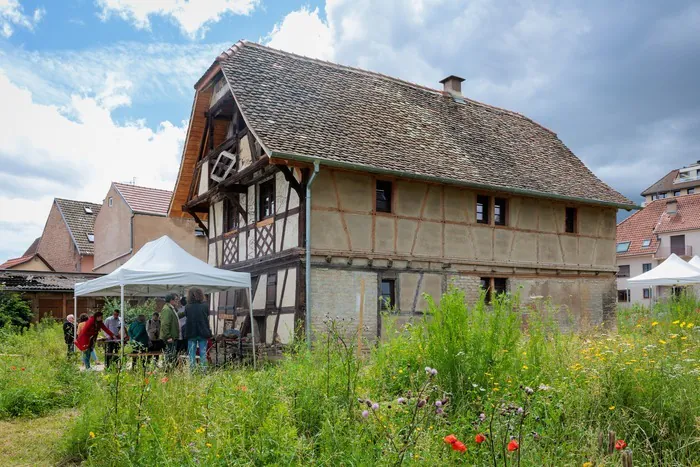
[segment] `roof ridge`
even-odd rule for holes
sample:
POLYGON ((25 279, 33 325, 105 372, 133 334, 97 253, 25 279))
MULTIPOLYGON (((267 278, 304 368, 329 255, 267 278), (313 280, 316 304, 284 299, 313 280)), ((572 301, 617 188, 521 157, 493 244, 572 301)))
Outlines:
POLYGON ((87 204, 91 204, 96 206, 100 206, 103 204, 99 203, 96 203, 88 201, 77 200, 64 198, 57 198, 59 197, 53 199, 56 201, 64 201, 78 203, 87 204))
POLYGON ((149 187, 140 185, 134 185, 126 183, 116 182, 111 182, 115 185, 129 187, 141 188, 146 189, 158 191, 161 191, 169 193, 173 193, 172 191, 164 189, 158 188, 149 187))
MULTIPOLYGON (((274 48, 255 42, 244 39, 241 39, 228 49, 224 51, 217 57, 217 61, 223 61, 232 56, 238 46, 249 46, 280 55, 292 57, 320 64, 326 66, 343 69, 356 73, 374 76, 396 82, 396 83, 423 91, 433 93, 442 96, 451 96, 446 92, 406 80, 378 72, 361 68, 306 56, 274 48)), ((525 115, 512 110, 478 101, 466 96, 462 96, 464 100, 468 101, 472 104, 483 107, 487 109, 502 112, 522 118, 535 124, 546 130, 556 136, 556 132, 525 115)))

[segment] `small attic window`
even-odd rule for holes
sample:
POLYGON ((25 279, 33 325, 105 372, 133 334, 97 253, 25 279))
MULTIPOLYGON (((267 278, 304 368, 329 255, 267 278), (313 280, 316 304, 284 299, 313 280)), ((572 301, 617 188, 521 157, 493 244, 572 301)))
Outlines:
POLYGON ((642 247, 645 248, 649 247, 651 242, 651 239, 644 239, 642 243, 642 247))
POLYGON ((86 214, 90 214, 91 215, 93 214, 93 210, 89 207, 88 206, 84 206, 84 210, 86 214))
POLYGON ((618 242, 616 246, 616 252, 619 253, 624 253, 628 251, 630 246, 631 242, 618 242))
POLYGON ((108 206, 111 207, 113 206, 113 198, 111 197, 109 197, 108 202, 108 206))
POLYGON ((90 243, 94 243, 94 234, 92 233, 88 233, 87 236, 88 240, 90 243))
POLYGON ((236 156, 228 151, 222 151, 219 155, 214 164, 210 176, 211 179, 219 183, 228 177, 235 168, 236 162, 236 156))

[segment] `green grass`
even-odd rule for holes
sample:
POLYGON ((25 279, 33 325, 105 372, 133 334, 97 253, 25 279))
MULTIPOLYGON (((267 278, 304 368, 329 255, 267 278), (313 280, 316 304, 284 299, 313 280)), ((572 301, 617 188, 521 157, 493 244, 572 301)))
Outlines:
MULTIPOLYGON (((491 310, 480 304, 468 309, 460 292, 452 291, 431 309, 430 318, 404 329, 388 330, 389 338, 364 355, 357 356, 356 322, 328 322, 326 330, 318 330, 317 346, 309 353, 302 344, 283 361, 257 371, 222 369, 202 374, 174 373, 166 376, 162 371, 82 374, 61 370, 61 358, 29 352, 22 362, 27 368, 35 364, 42 372, 27 373, 38 388, 17 413, 44 413, 52 406, 80 406, 80 416, 66 424, 60 455, 88 466, 155 465, 495 465, 609 465, 620 465, 622 452, 607 453, 598 440, 612 432, 626 442, 636 465, 700 465, 700 304, 689 296, 651 310, 637 308, 620 312, 616 331, 595 328, 584 333, 562 332, 550 320, 551 308, 546 304, 527 309, 527 327, 521 320, 523 307, 511 298, 500 299, 491 310), (454 451, 442 438, 452 433, 467 446, 466 452, 454 451), (65 397, 64 384, 75 385, 78 398, 65 397), (520 450, 510 453, 506 448, 512 436, 520 443, 520 450), (30 402, 46 393, 52 402, 44 405, 30 402), (488 440, 479 446, 473 438, 481 432, 488 440), (438 415, 435 401, 442 401, 444 413, 438 415), (427 375, 425 367, 436 368, 436 376, 427 375)), ((19 339, 30 349, 39 338, 43 347, 63 355, 60 333, 49 327, 19 339), (45 343, 51 337, 61 345, 45 343)), ((5 381, 0 397, 4 400, 5 386, 30 392, 31 384, 5 381)), ((16 374, 3 367, 0 378, 16 374)))

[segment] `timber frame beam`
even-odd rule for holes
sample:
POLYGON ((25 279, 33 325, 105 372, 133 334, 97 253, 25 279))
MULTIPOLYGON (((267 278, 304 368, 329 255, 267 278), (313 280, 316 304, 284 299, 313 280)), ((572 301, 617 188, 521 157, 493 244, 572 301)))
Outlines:
POLYGON ((199 226, 200 226, 207 237, 209 236, 209 230, 208 228, 199 217, 197 214, 197 212, 188 210, 185 206, 183 206, 183 210, 184 212, 188 212, 194 219, 199 226))
POLYGON ((289 184, 293 188, 300 198, 303 198, 303 193, 304 189, 294 175, 292 171, 288 166, 284 165, 275 165, 282 173, 289 184))

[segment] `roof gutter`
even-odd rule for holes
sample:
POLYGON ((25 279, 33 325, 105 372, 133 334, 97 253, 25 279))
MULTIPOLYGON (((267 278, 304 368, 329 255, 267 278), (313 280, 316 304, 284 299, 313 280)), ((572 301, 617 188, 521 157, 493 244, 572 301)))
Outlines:
MULTIPOLYGON (((341 168, 378 174, 394 176, 437 183, 440 183, 471 188, 503 192, 533 197, 542 198, 555 199, 563 201, 568 201, 586 204, 591 204, 620 209, 630 210, 635 209, 641 209, 640 205, 617 203, 555 194, 545 193, 537 191, 511 187, 506 187, 462 181, 441 177, 421 175, 402 171, 372 167, 367 165, 336 161, 323 159, 324 166, 341 168)), ((271 158, 285 159, 308 163, 314 163, 320 160, 316 157, 297 154, 272 151, 269 154, 271 158)))

